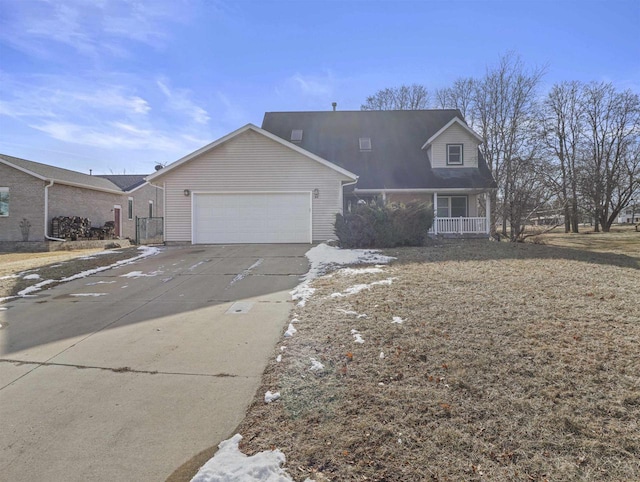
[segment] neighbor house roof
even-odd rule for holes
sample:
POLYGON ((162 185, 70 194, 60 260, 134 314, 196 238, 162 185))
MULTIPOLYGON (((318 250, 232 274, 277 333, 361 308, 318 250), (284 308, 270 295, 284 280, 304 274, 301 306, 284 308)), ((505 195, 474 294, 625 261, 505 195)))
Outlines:
POLYGON ((448 126, 457 121, 469 130, 458 110, 439 109, 435 110, 392 111, 331 111, 309 112, 269 112, 265 114, 262 128, 286 140, 291 139, 292 130, 302 130, 302 139, 294 144, 360 176, 357 185, 357 190, 467 188, 491 188, 496 186, 484 159, 479 155, 479 168, 431 168, 427 152, 421 148, 448 126), (366 151, 360 149, 359 138, 370 138, 372 150, 366 151))
POLYGON ((132 174, 125 174, 123 175, 99 175, 97 176, 108 180, 117 186, 124 191, 131 191, 145 183, 145 177, 148 175, 132 174))
POLYGON ((121 192, 120 188, 108 179, 102 177, 90 175, 70 170, 2 154, 0 154, 0 163, 10 166, 44 181, 54 181, 59 183, 92 189, 111 192, 121 192))

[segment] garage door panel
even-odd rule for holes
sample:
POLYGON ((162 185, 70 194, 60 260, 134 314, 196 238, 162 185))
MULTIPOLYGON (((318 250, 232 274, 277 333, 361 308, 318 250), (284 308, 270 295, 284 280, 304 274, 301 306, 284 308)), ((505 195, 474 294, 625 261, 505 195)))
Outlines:
POLYGON ((259 243, 311 243, 311 201, 309 193, 283 193, 196 193, 193 200, 194 243, 204 244, 259 243))

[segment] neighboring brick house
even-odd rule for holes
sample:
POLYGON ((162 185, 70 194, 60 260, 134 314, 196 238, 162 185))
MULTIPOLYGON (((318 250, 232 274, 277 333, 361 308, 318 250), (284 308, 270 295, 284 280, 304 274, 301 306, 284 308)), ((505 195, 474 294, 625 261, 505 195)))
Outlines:
POLYGON ((116 237, 135 239, 135 217, 163 216, 163 196, 161 188, 147 184, 143 175, 109 176, 93 176, 36 162, 0 154, 0 241, 25 241, 43 241, 51 238, 51 219, 60 216, 77 216, 89 219, 93 227, 101 227, 108 221, 115 221, 116 237), (29 223, 28 236, 24 228, 25 220, 29 223))

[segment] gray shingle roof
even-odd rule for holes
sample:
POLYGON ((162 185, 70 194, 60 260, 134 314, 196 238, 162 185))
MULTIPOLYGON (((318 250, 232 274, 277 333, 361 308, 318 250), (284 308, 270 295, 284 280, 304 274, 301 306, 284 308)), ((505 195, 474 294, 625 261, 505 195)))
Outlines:
POLYGON ((100 177, 110 181, 124 191, 129 191, 144 184, 146 175, 130 174, 128 175, 99 175, 96 177, 100 177))
POLYGON ((119 187, 109 180, 102 177, 90 175, 53 166, 2 154, 0 154, 0 159, 4 160, 11 164, 45 178, 66 183, 79 184, 91 188, 104 189, 116 191, 122 191, 119 187))
POLYGON ((483 158, 479 156, 479 168, 444 168, 432 169, 426 151, 421 148, 428 139, 455 117, 463 118, 458 110, 417 110, 413 111, 331 111, 309 112, 267 112, 264 117, 262 128, 288 141, 294 128, 303 130, 302 140, 294 143, 305 149, 360 176, 356 188, 361 189, 415 189, 448 188, 488 188, 497 187, 483 158), (371 139, 371 151, 360 151, 358 139, 365 136, 371 139))

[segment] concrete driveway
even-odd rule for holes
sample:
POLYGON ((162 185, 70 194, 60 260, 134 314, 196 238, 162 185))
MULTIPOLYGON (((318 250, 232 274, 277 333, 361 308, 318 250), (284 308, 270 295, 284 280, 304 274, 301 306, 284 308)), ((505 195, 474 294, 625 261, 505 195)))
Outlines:
POLYGON ((174 469, 194 455, 230 436, 242 418, 259 385, 265 365, 287 326, 291 305, 289 292, 309 267, 304 256, 310 245, 238 245, 164 248, 161 253, 132 264, 62 285, 29 298, 9 302, 0 313, 0 472, 2 480, 23 481, 65 481, 164 480, 174 469))

